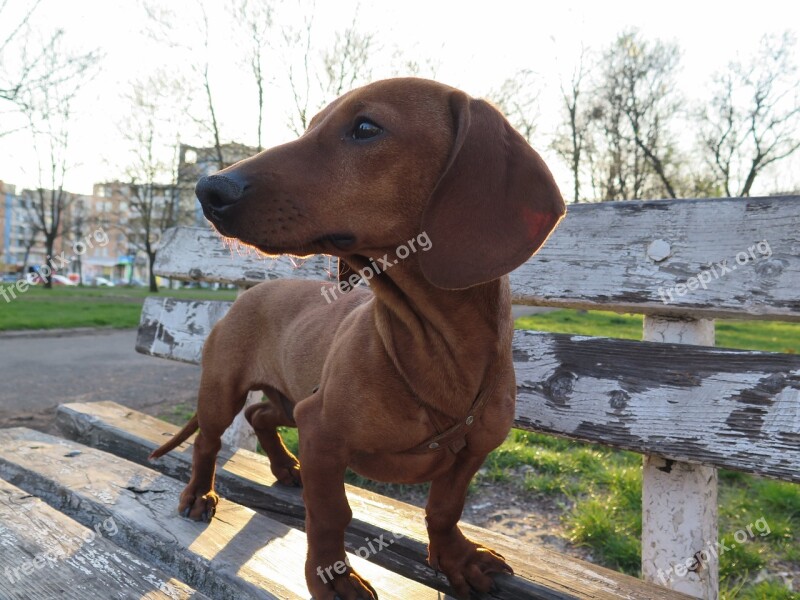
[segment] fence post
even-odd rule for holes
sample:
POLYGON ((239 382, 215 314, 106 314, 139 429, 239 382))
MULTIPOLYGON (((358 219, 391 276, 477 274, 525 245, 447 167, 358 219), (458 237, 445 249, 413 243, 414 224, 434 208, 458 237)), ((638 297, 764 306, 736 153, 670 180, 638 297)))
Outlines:
MULTIPOLYGON (((252 451, 256 451, 258 441, 254 431, 245 418, 244 412, 248 407, 261 401, 262 393, 259 391, 249 393, 243 409, 235 418, 231 425, 222 436, 222 442, 232 447, 244 449, 252 451)), ((249 288, 239 286, 237 297, 249 288)))
MULTIPOLYGON (((719 560, 717 554, 717 470, 711 467, 666 460, 660 457, 645 455, 643 468, 642 574, 645 580, 706 600, 717 600, 719 591, 719 560)), ((714 319, 695 319, 686 317, 644 316, 643 337, 645 341, 713 346, 715 342, 714 319)))

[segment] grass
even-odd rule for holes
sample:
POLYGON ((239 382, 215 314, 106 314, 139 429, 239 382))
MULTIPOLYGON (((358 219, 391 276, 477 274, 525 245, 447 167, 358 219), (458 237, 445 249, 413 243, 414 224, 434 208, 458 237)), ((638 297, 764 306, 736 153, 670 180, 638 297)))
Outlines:
MULTIPOLYGON (((145 288, 107 287, 98 288, 84 287, 57 287, 49 291, 40 286, 32 286, 23 295, 15 291, 16 298, 11 297, 10 285, 3 285, 8 302, 0 295, 0 331, 13 330, 94 327, 131 328, 138 325, 144 298, 152 294, 145 288)), ((163 290, 159 295, 181 298, 231 300, 235 299, 236 292, 232 290, 217 290, 193 289, 163 290)))
MULTIPOLYGON (((642 515, 642 458, 639 454, 513 429, 504 444, 488 456, 477 479, 510 486, 541 497, 563 510, 562 522, 571 542, 590 550, 594 561, 633 575, 640 575, 642 515)), ((772 573, 783 570, 800 572, 800 486, 791 483, 771 481, 740 473, 722 470, 720 474, 719 527, 721 541, 731 549, 720 555, 721 597, 726 600, 786 600, 799 597, 774 577, 755 583, 755 578, 764 567, 772 573), (743 544, 735 544, 735 536, 750 526, 752 533, 743 544)), ((642 316, 564 310, 520 318, 516 327, 575 334, 635 339, 641 339, 642 316)), ((717 345, 735 348, 794 353, 800 351, 800 323, 726 322, 717 322, 717 345)), ((389 495, 403 487, 372 482, 348 472, 347 481, 389 495)), ((281 434, 292 452, 297 452, 297 431, 289 428, 281 434)))
MULTIPOLYGON (((513 429, 505 443, 489 455, 478 479, 511 486, 562 508, 564 528, 573 544, 588 548, 596 562, 633 574, 639 574, 641 523, 641 457, 636 454, 513 429)), ((728 547, 739 531, 762 520, 768 525, 769 535, 756 534, 720 556, 721 597, 727 600, 781 600, 798 597, 774 577, 755 579, 761 570, 800 572, 800 485, 766 480, 736 472, 720 471, 720 537, 728 547)), ((87 326, 136 327, 147 290, 123 288, 34 288, 7 304, 0 295, 0 330, 57 328, 87 326)), ((604 312, 562 310, 520 318, 516 327, 572 334, 641 339, 642 317, 604 312)), ((788 353, 800 353, 800 323, 717 321, 717 346, 788 353)), ((166 290, 161 294, 186 298, 233 300, 235 291, 166 290)), ((403 487, 371 482, 349 472, 347 481, 390 495, 403 487)), ((180 406, 165 418, 183 424, 195 407, 180 406)), ((297 431, 289 429, 283 433, 287 447, 297 452, 297 431)))
MULTIPOLYGON (((641 457, 635 454, 558 438, 513 430, 504 444, 488 457, 485 477, 515 480, 507 475, 527 466, 527 472, 521 485, 532 493, 549 496, 564 506, 563 523, 573 544, 589 548, 597 562, 636 575, 640 573, 641 503, 641 457)), ((799 597, 774 576, 757 582, 756 577, 764 569, 772 573, 780 571, 800 571, 800 486, 791 483, 772 481, 741 473, 722 470, 720 474, 719 521, 720 540, 731 549, 720 554, 721 598, 729 600, 781 600, 799 597), (740 540, 746 535, 746 543, 735 543, 737 534, 740 540), (747 533, 748 525, 755 535, 747 533)), ((518 319, 516 327, 564 333, 634 339, 641 339, 642 316, 612 313, 560 310, 518 319)), ((716 345, 723 347, 789 353, 800 353, 800 323, 725 320, 716 322, 716 345)))
MULTIPOLYGON (((551 312, 518 318, 516 324, 517 328, 530 329, 553 332, 641 340, 643 316, 599 311, 586 311, 559 310, 551 312)), ((791 323, 772 321, 752 321, 716 320, 716 345, 720 347, 796 354, 800 351, 800 323, 791 323)))

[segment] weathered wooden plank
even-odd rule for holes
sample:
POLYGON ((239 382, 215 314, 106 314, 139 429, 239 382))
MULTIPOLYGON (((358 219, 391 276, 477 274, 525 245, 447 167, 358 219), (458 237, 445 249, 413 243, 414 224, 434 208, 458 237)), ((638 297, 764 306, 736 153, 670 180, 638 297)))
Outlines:
MULTIPOLYGON (((99 519, 112 518, 117 526, 116 543, 166 570, 217 600, 262 599, 299 599, 308 597, 304 575, 304 562, 307 550, 305 536, 298 531, 230 501, 221 500, 212 524, 201 524, 178 517, 175 502, 184 484, 160 473, 109 454, 35 431, 20 428, 0 430, 0 476, 89 527, 99 519)), ((440 598, 439 592, 403 578, 355 556, 350 556, 355 568, 369 578, 382 597, 396 600, 440 598)))
POLYGON ((50 599, 77 600, 141 599, 146 600, 207 600, 207 597, 113 543, 118 528, 113 518, 99 519, 89 528, 69 518, 23 490, 0 479, 0 564, 3 570, 0 574, 0 598, 7 600, 46 600, 50 599))
POLYGON ((599 308, 650 314, 691 314, 697 317, 763 318, 800 321, 800 196, 787 197, 621 202, 570 206, 568 215, 542 250, 533 259, 512 273, 512 287, 518 303, 581 308, 599 308), (690 280, 702 274, 705 284, 690 280), (688 282, 697 289, 678 288, 688 282))
MULTIPOLYGON (((691 200, 635 201, 571 205, 568 214, 539 253, 510 275, 515 302, 522 304, 603 309, 651 314, 690 314, 700 317, 725 317, 800 320, 800 196, 691 200)), ((228 248, 214 231, 201 229, 176 229, 166 236, 156 263, 159 274, 180 279, 201 279, 251 285, 270 277, 328 278, 331 267, 327 258, 295 269, 288 258, 263 258, 255 251, 241 256, 228 248)))
POLYGON ((178 227, 166 231, 160 240, 155 267, 156 275, 180 280, 228 283, 246 287, 268 280, 288 277, 304 279, 318 279, 327 280, 336 278, 336 259, 322 255, 300 258, 285 256, 275 257, 267 256, 252 248, 245 246, 233 239, 224 238, 210 228, 178 227))
POLYGON ((800 356, 743 351, 676 344, 643 342, 517 331, 513 342, 518 389, 516 427, 560 435, 680 461, 733 469, 800 483, 800 356))
MULTIPOLYGON (((517 428, 546 432, 673 459, 745 471, 800 482, 800 357, 791 355, 564 335, 521 330, 514 333, 514 357, 518 383, 517 428)), ((137 351, 197 363, 200 359, 201 342, 230 304, 224 302, 148 299, 145 304, 137 351)))
POLYGON ((215 324, 226 314, 232 303, 219 301, 195 301, 182 299, 154 297, 150 296, 145 299, 137 335, 136 350, 141 353, 199 365, 202 354, 202 348, 206 338, 215 324))
MULTIPOLYGON (((464 524, 465 534, 501 551, 520 577, 498 579, 498 592, 491 597, 512 599, 533 598, 684 598, 680 594, 646 585, 639 580, 528 544, 524 545, 502 535, 464 524)), ((364 538, 399 533, 403 535, 391 548, 371 557, 376 562, 435 587, 440 587, 441 582, 425 564, 425 548, 426 536, 422 510, 350 485, 347 492, 354 516, 347 538, 348 544, 361 544, 364 538)), ((175 426, 110 402, 61 405, 56 416, 59 428, 69 437, 138 462, 145 462, 149 453, 177 430, 175 426)), ((265 511, 276 519, 294 525, 302 523, 304 512, 300 490, 275 485, 266 457, 242 450, 233 453, 225 448, 220 455, 217 483, 219 491, 229 499, 265 511)), ((153 463, 153 467, 180 479, 188 478, 191 461, 190 442, 153 463)))

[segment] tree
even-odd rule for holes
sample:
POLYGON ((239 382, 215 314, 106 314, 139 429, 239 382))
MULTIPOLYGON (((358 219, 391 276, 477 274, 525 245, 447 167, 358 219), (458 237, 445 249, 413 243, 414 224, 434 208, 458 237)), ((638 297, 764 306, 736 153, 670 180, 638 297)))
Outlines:
POLYGON ((781 36, 769 35, 762 37, 757 54, 746 62, 736 61, 731 63, 726 71, 716 75, 714 79, 714 95, 709 107, 701 111, 702 135, 702 148, 720 186, 727 196, 749 196, 757 177, 770 165, 787 158, 800 148, 800 97, 797 86, 798 66, 794 58, 796 43, 794 36, 787 32, 781 36))
POLYGON ((127 183, 119 189, 131 209, 132 219, 124 231, 131 248, 145 253, 148 261, 150 291, 157 292, 158 288, 154 270, 157 243, 165 230, 176 225, 190 223, 193 215, 193 206, 182 206, 177 179, 177 158, 175 150, 180 146, 177 140, 177 125, 172 117, 175 111, 169 100, 177 95, 169 89, 168 78, 162 73, 156 73, 148 78, 133 83, 129 97, 131 113, 121 128, 122 134, 129 144, 130 160, 125 172, 127 183))
POLYGON ((674 118, 680 111, 681 99, 673 82, 679 59, 679 52, 677 46, 659 41, 647 42, 636 30, 621 33, 603 55, 601 77, 595 92, 597 101, 589 111, 594 137, 592 163, 598 171, 593 174, 594 182, 600 188, 601 200, 634 199, 665 194, 670 197, 677 197, 679 160, 677 156, 677 148, 672 137, 674 118))
POLYGON ((533 137, 536 130, 536 122, 539 116, 539 88, 537 84, 535 74, 529 69, 522 69, 512 77, 505 80, 498 89, 490 92, 489 97, 507 117, 509 121, 529 143, 533 143, 533 137))
POLYGON ((0 103, 7 103, 17 111, 23 111, 23 117, 18 127, 12 127, 11 131, 0 129, 0 137, 29 124, 31 112, 36 112, 36 107, 29 105, 39 98, 40 93, 49 87, 69 86, 71 81, 83 79, 86 68, 98 59, 97 53, 77 53, 64 51, 64 31, 58 28, 41 38, 32 31, 31 24, 42 0, 33 0, 17 17, 9 13, 9 2, 0 0, 0 103))
POLYGON ((210 136, 220 169, 228 165, 224 159, 221 131, 211 74, 211 30, 206 3, 200 0, 195 7, 198 12, 188 16, 178 14, 162 3, 145 1, 144 8, 154 27, 148 29, 148 33, 153 40, 183 54, 181 62, 189 67, 191 78, 186 80, 179 76, 173 79, 174 86, 183 88, 192 87, 192 82, 199 87, 198 91, 203 98, 204 115, 198 117, 190 108, 185 112, 200 129, 210 136), (181 26, 194 32, 201 31, 202 51, 198 52, 195 47, 176 41, 176 39, 185 39, 174 35, 174 29, 181 26))
POLYGON ((257 148, 259 152, 263 149, 263 119, 265 99, 265 80, 264 65, 269 37, 269 32, 272 26, 272 8, 263 0, 238 0, 231 8, 235 20, 243 30, 248 40, 246 47, 246 61, 256 83, 258 103, 257 132, 257 148))
MULTIPOLYGON (((32 211, 34 218, 34 227, 43 235, 47 259, 53 258, 55 242, 62 233, 62 220, 68 208, 70 199, 63 187, 65 176, 69 168, 69 147, 73 100, 84 84, 94 73, 93 68, 101 57, 95 52, 72 54, 63 47, 63 38, 59 35, 54 38, 54 42, 41 57, 40 61, 44 71, 54 73, 65 64, 80 70, 69 76, 55 76, 45 85, 29 88, 20 96, 19 103, 27 120, 33 146, 38 158, 38 187, 32 201, 32 211)), ((52 288, 52 276, 45 272, 45 288, 52 288)))
POLYGON ((589 133, 590 116, 585 108, 583 99, 587 75, 585 67, 586 53, 583 49, 577 65, 573 72, 567 88, 562 81, 560 88, 562 105, 567 122, 558 128, 553 144, 554 150, 568 163, 573 179, 573 202, 580 203, 581 191, 581 179, 583 168, 584 153, 592 142, 589 133))
POLYGON ((323 93, 328 98, 323 98, 324 103, 329 102, 360 83, 371 80, 372 69, 369 60, 374 47, 374 34, 366 34, 361 32, 358 23, 358 8, 355 9, 351 24, 344 31, 336 32, 335 41, 332 47, 325 50, 323 54, 323 63, 325 78, 321 86, 323 93))
POLYGON ((287 76, 296 110, 289 117, 288 126, 297 135, 302 135, 314 113, 344 92, 371 79, 372 69, 370 58, 376 49, 373 34, 363 34, 358 30, 358 8, 354 13, 352 23, 345 30, 337 32, 333 45, 321 52, 321 64, 314 60, 316 52, 313 42, 314 24, 314 4, 305 14, 302 27, 284 26, 281 31, 284 58, 283 62, 287 65, 287 76), (297 48, 302 48, 301 60, 296 60, 297 48))

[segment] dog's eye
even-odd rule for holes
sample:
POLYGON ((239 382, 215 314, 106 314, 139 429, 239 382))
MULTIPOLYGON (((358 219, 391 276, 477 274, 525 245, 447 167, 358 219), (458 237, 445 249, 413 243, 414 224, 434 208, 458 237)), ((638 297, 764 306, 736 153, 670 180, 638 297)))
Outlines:
POLYGON ((360 118, 356 123, 352 133, 352 138, 355 140, 366 140, 375 137, 383 132, 382 128, 366 118, 360 118))

